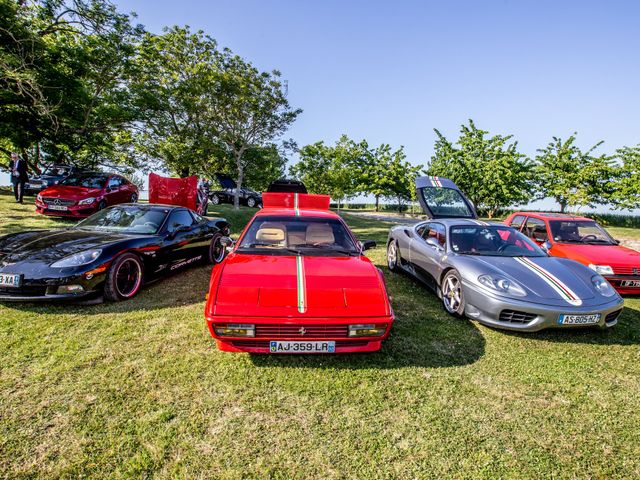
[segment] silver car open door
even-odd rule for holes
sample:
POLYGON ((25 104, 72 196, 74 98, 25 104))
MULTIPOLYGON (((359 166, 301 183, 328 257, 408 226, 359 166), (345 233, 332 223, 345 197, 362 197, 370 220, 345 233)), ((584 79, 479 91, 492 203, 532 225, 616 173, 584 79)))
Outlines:
POLYGON ((424 212, 430 219, 447 218, 467 218, 476 219, 477 215, 473 204, 467 199, 454 182, 446 178, 431 176, 425 176, 416 178, 416 185, 417 197, 424 212))

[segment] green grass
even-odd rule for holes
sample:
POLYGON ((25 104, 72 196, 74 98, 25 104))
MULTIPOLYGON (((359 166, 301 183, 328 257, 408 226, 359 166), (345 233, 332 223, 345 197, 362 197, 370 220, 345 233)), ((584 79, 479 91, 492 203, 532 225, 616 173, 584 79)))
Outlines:
MULTIPOLYGON (((505 478, 640 478, 640 299, 628 299, 619 325, 608 331, 574 330, 522 335, 506 333, 447 316, 433 295, 406 277, 385 272, 397 320, 381 353, 338 356, 258 356, 217 352, 206 330, 203 313, 210 268, 200 267, 145 288, 138 297, 128 302, 90 306, 0 305, 0 476, 8 478, 57 477, 131 478, 505 478)), ((65 222, 35 216, 32 206, 13 206, 8 196, 0 196, 0 234, 20 229, 70 225, 65 222)), ((383 245, 390 225, 348 215, 344 216, 361 239, 374 239, 383 245)), ((236 234, 255 211, 244 208, 237 214, 225 205, 215 211, 231 220, 236 234)), ((376 264, 384 265, 384 248, 369 251, 376 264)))

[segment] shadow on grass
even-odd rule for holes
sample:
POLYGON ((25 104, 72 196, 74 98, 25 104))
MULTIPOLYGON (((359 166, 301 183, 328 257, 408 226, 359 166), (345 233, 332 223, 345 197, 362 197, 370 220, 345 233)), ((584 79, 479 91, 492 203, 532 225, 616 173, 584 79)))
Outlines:
POLYGON ((589 327, 585 327, 565 329, 549 329, 538 332, 530 333, 503 331, 507 335, 522 338, 561 343, 569 343, 601 345, 640 345, 640 311, 635 308, 626 306, 620 316, 616 325, 605 330, 599 328, 589 327))

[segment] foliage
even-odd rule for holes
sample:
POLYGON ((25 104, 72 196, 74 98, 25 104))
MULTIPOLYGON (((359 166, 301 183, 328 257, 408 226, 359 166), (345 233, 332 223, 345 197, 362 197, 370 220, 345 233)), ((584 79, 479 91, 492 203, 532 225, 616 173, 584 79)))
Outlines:
POLYGON ((46 155, 51 160, 94 166, 127 163, 133 166, 133 159, 128 148, 119 142, 128 137, 121 133, 135 122, 135 113, 129 101, 127 82, 135 52, 135 45, 142 32, 142 27, 132 25, 128 16, 117 12, 113 4, 105 0, 62 0, 30 3, 0 0, 0 107, 0 137, 22 152, 23 156, 36 162, 46 155))
POLYGON ((471 119, 468 126, 462 124, 459 138, 455 144, 447 140, 439 131, 435 130, 437 137, 432 158, 427 170, 428 175, 441 176, 451 179, 467 195, 477 208, 486 210, 490 218, 501 208, 528 200, 531 193, 531 162, 517 150, 517 142, 510 143, 512 136, 495 135, 487 138, 489 132, 477 128, 471 119))
POLYGON ((567 208, 585 206, 595 207, 597 205, 609 203, 613 197, 616 186, 616 178, 618 170, 611 157, 605 155, 595 156, 591 154, 604 142, 599 142, 584 153, 575 143, 576 133, 564 141, 557 136, 543 149, 538 149, 539 153, 536 158, 535 175, 539 198, 553 198, 560 206, 561 212, 565 212, 567 208))
POLYGON ((304 182, 310 192, 315 193, 327 194, 338 203, 338 209, 343 201, 355 195, 361 191, 362 186, 359 173, 369 157, 368 144, 364 141, 358 143, 343 134, 334 146, 327 146, 322 141, 302 147, 299 151, 300 160, 290 168, 290 175, 304 182))
POLYGON ((619 170, 618 180, 611 195, 612 202, 616 208, 638 208, 640 205, 640 145, 632 147, 624 147, 616 151, 615 157, 619 162, 619 170))

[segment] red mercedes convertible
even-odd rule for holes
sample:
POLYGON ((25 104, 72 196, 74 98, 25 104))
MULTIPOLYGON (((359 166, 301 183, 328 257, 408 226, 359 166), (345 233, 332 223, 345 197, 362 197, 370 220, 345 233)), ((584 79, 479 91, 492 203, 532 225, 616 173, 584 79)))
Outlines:
POLYGON ((281 354, 292 353, 341 353, 377 351, 389 333, 394 317, 387 293, 382 273, 362 252, 376 245, 372 242, 360 243, 340 217, 329 210, 329 196, 292 193, 263 193, 264 208, 255 214, 224 261, 213 268, 205 311, 208 327, 221 351, 281 354))

